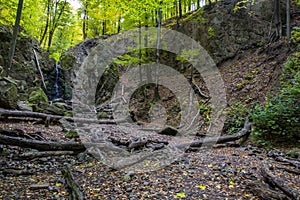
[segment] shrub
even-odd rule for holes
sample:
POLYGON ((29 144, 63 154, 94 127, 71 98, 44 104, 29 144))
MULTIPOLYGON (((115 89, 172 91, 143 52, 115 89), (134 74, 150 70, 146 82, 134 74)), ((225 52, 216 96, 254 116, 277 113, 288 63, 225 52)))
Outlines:
POLYGON ((300 141, 300 59, 296 57, 290 58, 286 63, 281 76, 281 85, 279 89, 279 93, 268 98, 264 106, 255 105, 254 109, 250 115, 255 125, 253 133, 260 141, 261 139, 265 140, 277 142, 286 142, 291 141, 296 143, 300 141))
POLYGON ((228 108, 227 113, 227 117, 223 130, 223 132, 225 132, 229 134, 231 134, 235 133, 239 131, 243 128, 244 124, 249 113, 249 112, 248 108, 242 103, 240 102, 236 102, 228 108))

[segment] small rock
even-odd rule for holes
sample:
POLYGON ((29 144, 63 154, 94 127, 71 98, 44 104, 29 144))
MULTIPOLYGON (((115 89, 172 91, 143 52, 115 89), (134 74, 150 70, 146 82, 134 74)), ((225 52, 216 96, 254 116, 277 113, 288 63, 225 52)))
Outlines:
POLYGON ((175 128, 170 126, 166 126, 166 127, 159 131, 158 134, 164 135, 175 136, 178 134, 178 130, 175 128))
POLYGON ((146 186, 150 185, 150 183, 148 182, 144 182, 143 185, 146 186))
POLYGON ((128 182, 130 182, 132 180, 130 176, 126 175, 123 177, 123 181, 128 182))

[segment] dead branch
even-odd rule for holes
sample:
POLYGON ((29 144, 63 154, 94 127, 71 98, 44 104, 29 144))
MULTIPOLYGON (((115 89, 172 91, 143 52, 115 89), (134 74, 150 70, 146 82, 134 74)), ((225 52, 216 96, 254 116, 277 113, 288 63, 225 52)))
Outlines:
POLYGON ((300 175, 300 170, 295 169, 291 169, 283 167, 276 166, 278 167, 275 168, 280 169, 293 174, 300 175))
POLYGON ((34 184, 30 185, 29 189, 32 190, 48 189, 49 189, 50 185, 51 184, 47 183, 45 184, 34 184))
POLYGON ((285 184, 283 180, 274 176, 267 168, 266 166, 261 169, 262 176, 264 177, 266 183, 267 183, 273 186, 278 188, 279 189, 290 198, 294 200, 299 200, 300 198, 300 193, 297 192, 297 191, 285 184))
POLYGON ((20 155, 18 155, 22 158, 27 158, 29 159, 41 157, 58 156, 66 155, 70 155, 74 154, 74 151, 45 151, 41 152, 30 152, 24 153, 20 155))
POLYGON ((275 156, 275 160, 279 162, 288 163, 288 164, 297 168, 300 168, 300 162, 296 160, 292 160, 281 156, 277 156, 276 158, 275 156))
POLYGON ((184 143, 176 145, 176 147, 180 149, 184 148, 187 149, 195 147, 200 147, 204 144, 219 144, 237 140, 247 136, 250 134, 251 124, 249 123, 245 123, 244 128, 240 131, 237 133, 230 135, 223 136, 217 137, 207 138, 201 139, 186 143, 184 143))
POLYGON ((62 171, 62 173, 66 181, 66 185, 67 184, 70 191, 69 193, 70 193, 69 199, 72 200, 83 200, 84 198, 84 196, 77 183, 76 183, 70 170, 68 167, 65 167, 62 171))
POLYGON ((115 124, 118 122, 111 120, 101 120, 84 118, 68 117, 64 116, 54 115, 42 113, 26 111, 8 110, 0 110, 0 117, 13 117, 28 118, 32 118, 43 119, 45 123, 48 119, 48 121, 56 122, 63 118, 69 121, 81 122, 82 123, 88 123, 107 124, 115 124))
POLYGON ((268 188, 267 186, 262 184, 249 183, 248 182, 247 187, 251 193, 252 193, 260 198, 260 199, 265 200, 275 199, 276 200, 290 200, 290 198, 289 198, 285 195, 280 192, 269 189, 268 188))
POLYGON ((8 174, 16 176, 23 175, 30 175, 34 174, 34 171, 33 170, 21 169, 17 169, 7 168, 5 169, 4 169, 2 173, 4 174, 8 174))
POLYGON ((0 143, 3 144, 7 145, 18 146, 24 148, 30 148, 39 150, 44 151, 84 151, 85 149, 84 145, 80 143, 70 142, 59 142, 47 141, 43 141, 28 139, 17 137, 5 136, 7 135, 0 134, 0 143))

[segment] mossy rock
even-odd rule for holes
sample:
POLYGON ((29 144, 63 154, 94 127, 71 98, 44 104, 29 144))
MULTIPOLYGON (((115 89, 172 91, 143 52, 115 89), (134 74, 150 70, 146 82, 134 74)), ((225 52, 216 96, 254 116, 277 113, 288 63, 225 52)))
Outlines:
POLYGON ((13 83, 8 82, 4 80, 0 81, 0 103, 1 107, 8 109, 17 109, 18 107, 17 103, 18 101, 19 96, 17 86, 13 83))
POLYGON ((34 111, 39 112, 50 114, 59 115, 63 116, 66 111, 67 110, 61 109, 59 108, 54 105, 49 105, 51 104, 44 102, 42 102, 38 104, 35 104, 34 111))
POLYGON ((97 115, 98 120, 99 119, 103 119, 108 118, 108 117, 107 113, 103 112, 99 112, 97 115))
POLYGON ((28 99, 28 103, 31 104, 35 104, 37 105, 43 103, 49 104, 48 98, 46 94, 45 93, 42 88, 39 87, 37 88, 33 91, 30 94, 28 99))
POLYGON ((65 113, 64 111, 64 116, 69 117, 73 117, 73 115, 74 115, 72 111, 66 111, 65 113))
POLYGON ((79 138, 79 135, 75 129, 72 129, 68 131, 65 135, 66 138, 71 138, 69 139, 75 138, 79 138))

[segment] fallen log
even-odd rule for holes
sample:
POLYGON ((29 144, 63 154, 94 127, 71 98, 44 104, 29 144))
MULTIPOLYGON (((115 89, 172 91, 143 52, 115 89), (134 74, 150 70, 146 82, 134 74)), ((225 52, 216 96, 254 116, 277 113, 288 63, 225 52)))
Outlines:
POLYGON ((200 147, 205 144, 219 144, 238 140, 244 137, 247 137, 250 133, 251 128, 251 124, 246 122, 242 130, 237 133, 230 135, 223 136, 217 137, 205 138, 197 140, 191 142, 183 143, 175 145, 177 148, 182 149, 187 149, 195 147, 200 147))
POLYGON ((34 184, 30 185, 29 189, 32 190, 48 189, 49 189, 50 185, 49 183, 44 183, 46 184, 34 184))
POLYGON ((48 114, 35 112, 26 111, 10 110, 0 110, 0 117, 12 117, 29 118, 33 118, 42 119, 46 122, 49 121, 56 122, 63 118, 69 121, 79 122, 84 123, 88 123, 107 124, 115 124, 123 121, 121 120, 117 121, 111 120, 102 120, 83 118, 69 117, 57 115, 48 114))
POLYGON ((59 142, 47 141, 43 141, 28 139, 17 137, 5 136, 7 135, 0 134, 0 144, 10 145, 14 146, 18 146, 24 148, 28 148, 35 149, 43 151, 75 151, 80 152, 85 150, 85 148, 83 144, 74 142, 59 142))
POLYGON ((4 169, 2 173, 6 175, 7 175, 7 174, 16 176, 25 175, 30 175, 34 174, 34 170, 30 169, 32 170, 22 169, 17 169, 7 168, 5 169, 4 169))
POLYGON ((69 155, 73 155, 74 153, 74 151, 45 151, 41 152, 27 152, 20 155, 19 156, 19 157, 24 158, 30 159, 35 158, 43 157, 56 156, 69 155))
POLYGON ((278 167, 275 168, 280 169, 293 174, 300 175, 300 170, 295 169, 291 169, 283 167, 276 166, 278 167))
POLYGON ((290 165, 295 167, 299 169, 300 167, 300 162, 296 160, 292 160, 281 156, 277 156, 276 158, 275 156, 275 160, 279 162, 288 163, 290 165))
POLYGON ((69 200, 83 200, 84 198, 84 196, 77 183, 76 183, 70 170, 68 167, 65 167, 62 171, 63 176, 66 181, 66 183, 70 191, 69 194, 70 192, 69 200))
POLYGON ((294 189, 285 184, 283 180, 274 176, 267 168, 268 167, 263 167, 261 170, 262 175, 264 178, 266 183, 270 184, 272 186, 276 187, 284 193, 285 195, 294 200, 299 200, 300 198, 300 193, 298 192, 294 189))
POLYGON ((263 200, 268 200, 272 199, 279 200, 291 200, 287 196, 278 191, 275 191, 270 189, 265 185, 261 184, 249 183, 247 185, 248 190, 253 194, 263 200))

